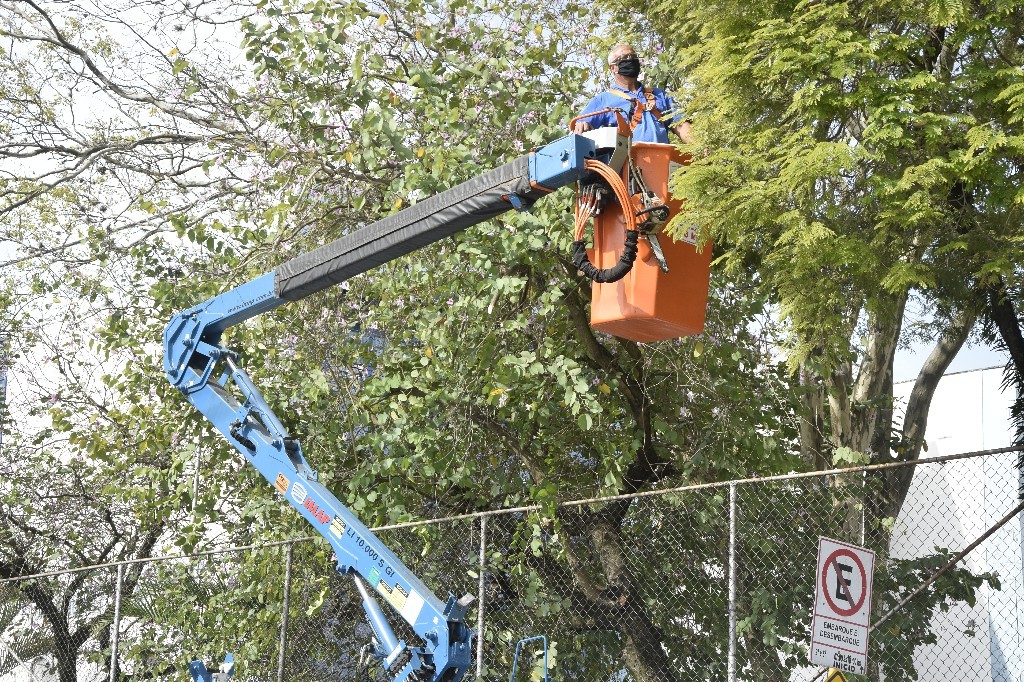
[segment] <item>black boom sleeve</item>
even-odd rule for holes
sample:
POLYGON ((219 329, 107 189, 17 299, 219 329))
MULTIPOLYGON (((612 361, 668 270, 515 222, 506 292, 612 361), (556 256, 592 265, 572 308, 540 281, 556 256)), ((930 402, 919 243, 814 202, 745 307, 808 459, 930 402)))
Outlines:
POLYGON ((523 156, 515 160, 420 202, 285 263, 275 269, 275 294, 280 298, 291 301, 298 300, 469 227, 487 220, 512 208, 506 197, 513 192, 528 203, 542 196, 545 192, 531 188, 529 173, 529 156, 523 156))

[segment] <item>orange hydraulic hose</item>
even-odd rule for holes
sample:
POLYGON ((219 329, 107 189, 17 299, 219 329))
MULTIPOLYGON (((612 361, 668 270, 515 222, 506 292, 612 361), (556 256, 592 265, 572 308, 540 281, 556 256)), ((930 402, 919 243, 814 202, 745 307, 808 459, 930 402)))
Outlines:
POLYGON ((619 281, 632 270, 637 254, 637 242, 639 234, 636 211, 628 191, 626 181, 607 165, 598 161, 591 159, 585 161, 585 168, 597 174, 610 185, 621 207, 625 227, 623 249, 618 261, 612 268, 600 269, 591 264, 587 255, 584 234, 587 221, 597 210, 598 195, 593 185, 584 188, 577 194, 576 221, 573 245, 573 262, 584 276, 597 283, 609 283, 619 281))
MULTIPOLYGON (((607 165, 597 160, 587 159, 585 163, 585 168, 596 173, 608 182, 615 194, 622 208, 626 231, 637 231, 636 218, 627 188, 622 178, 607 165)), ((577 206, 574 237, 576 241, 582 240, 586 222, 593 210, 593 206, 587 206, 589 210, 584 211, 578 202, 577 206)))

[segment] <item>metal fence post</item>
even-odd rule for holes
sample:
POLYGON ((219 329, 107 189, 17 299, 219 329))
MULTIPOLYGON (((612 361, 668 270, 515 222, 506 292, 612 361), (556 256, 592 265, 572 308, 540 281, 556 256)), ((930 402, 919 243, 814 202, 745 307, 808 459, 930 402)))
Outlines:
POLYGON ((287 629, 289 614, 290 588, 291 586, 291 573, 294 543, 287 545, 282 614, 279 647, 279 657, 277 677, 277 682, 283 682, 284 678, 286 645, 287 629))
POLYGON ((727 673, 729 682, 735 682, 736 676, 737 634, 736 578, 736 526, 737 512, 736 495, 737 491, 735 482, 729 485, 729 503, 728 590, 729 609, 728 620, 728 668, 727 673))
POLYGON ((483 645, 484 623, 485 597, 486 540, 487 516, 482 516, 480 520, 480 540, 478 570, 478 606, 477 629, 477 650, 476 673, 477 680, 482 677, 483 663, 483 645))
POLYGON ((122 588, 124 575, 124 564, 120 562, 117 566, 115 591, 114 612, 112 630, 112 645, 111 652, 109 682, 117 682, 119 638, 121 613, 122 588))

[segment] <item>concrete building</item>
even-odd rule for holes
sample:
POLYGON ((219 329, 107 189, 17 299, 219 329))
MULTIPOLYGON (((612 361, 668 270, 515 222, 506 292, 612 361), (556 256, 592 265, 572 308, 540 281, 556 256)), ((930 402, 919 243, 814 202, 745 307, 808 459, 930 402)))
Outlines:
MULTIPOLYGON (((1019 515, 968 556, 965 564, 973 573, 992 572, 998 574, 1002 589, 984 588, 973 608, 962 603, 936 615, 933 622, 938 642, 918 648, 914 662, 922 680, 958 680, 984 682, 1024 682, 1024 655, 1020 615, 1024 600, 1024 559, 1022 525, 1019 515)), ((891 550, 893 558, 912 558, 933 553, 936 547, 956 552, 970 544, 1018 503, 1019 474, 1014 453, 947 462, 936 467, 919 467, 895 527, 891 550)), ((1002 366, 947 374, 940 382, 930 409, 926 435, 928 449, 922 459, 1008 446, 1013 442, 1009 414, 1013 391, 1001 391, 1002 366)), ((913 384, 897 384, 897 397, 905 400, 913 384)))

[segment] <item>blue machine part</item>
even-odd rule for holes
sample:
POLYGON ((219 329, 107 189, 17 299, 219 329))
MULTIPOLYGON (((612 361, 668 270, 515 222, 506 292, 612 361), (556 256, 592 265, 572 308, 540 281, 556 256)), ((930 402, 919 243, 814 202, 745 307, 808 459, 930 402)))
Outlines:
POLYGON ((537 641, 541 641, 543 645, 543 676, 541 682, 549 682, 548 655, 548 644, 546 636, 541 635, 522 639, 518 643, 517 641, 512 668, 510 675, 510 682, 514 682, 515 678, 519 655, 521 647, 526 644, 537 641))
POLYGON ((212 674, 207 669, 202 661, 194 661, 189 664, 188 669, 193 682, 212 682, 212 674))
POLYGON ((355 582, 362 599, 363 606, 378 643, 379 655, 383 662, 385 668, 390 668, 397 659, 407 648, 404 642, 397 640, 395 635, 375 598, 369 594, 362 579, 356 577, 355 582))
MULTIPOLYGON (((169 380, 330 544, 336 553, 339 572, 353 574, 376 639, 375 653, 393 682, 414 678, 419 682, 460 682, 470 665, 473 631, 465 623, 465 612, 474 597, 439 599, 319 481, 316 473, 304 459, 300 443, 290 435, 238 362, 237 354, 219 344, 225 329, 340 281, 355 273, 411 252, 434 240, 512 209, 525 198, 531 200, 587 176, 586 159, 608 160, 608 153, 587 137, 571 134, 502 167, 494 186, 479 179, 496 177, 494 170, 445 192, 433 222, 452 215, 455 223, 447 229, 432 226, 423 202, 408 209, 409 220, 396 220, 404 211, 296 258, 274 271, 228 291, 176 315, 166 326, 164 368, 169 380), (408 647, 396 638, 381 608, 359 576, 404 619, 424 642, 421 647, 408 647), (285 279, 302 280, 297 287, 286 286, 285 279), (451 204, 446 201, 451 197, 464 197, 451 204)), ((212 682, 202 662, 189 665, 195 681, 212 682)))
MULTIPOLYGON (((352 572, 367 579, 375 590, 409 623, 426 644, 393 679, 400 682, 421 666, 454 673, 453 681, 459 679, 471 662, 472 631, 464 625, 463 618, 470 601, 450 596, 446 603, 442 602, 377 538, 317 480, 317 476, 304 459, 299 442, 291 438, 246 374, 234 361, 234 354, 223 348, 205 353, 223 361, 224 370, 217 382, 202 381, 202 375, 211 373, 206 360, 185 365, 182 387, 188 399, 260 472, 317 531, 330 542, 336 554, 340 573, 352 572)), ((378 613, 367 613, 379 630, 382 619, 378 613)))
POLYGON ((268 274, 221 294, 175 316, 164 330, 164 370, 172 384, 187 394, 202 389, 209 381, 214 365, 225 350, 218 346, 222 332, 235 324, 273 309, 287 302, 274 295, 274 272, 268 274))
POLYGON ((584 164, 586 159, 598 159, 597 145, 591 140, 580 135, 570 134, 538 149, 530 155, 529 169, 531 182, 546 188, 554 190, 578 180, 585 173, 584 164))
POLYGON ((219 671, 209 671, 202 661, 194 661, 189 664, 188 669, 193 682, 225 682, 234 676, 235 668, 234 660, 232 654, 228 653, 219 671))

